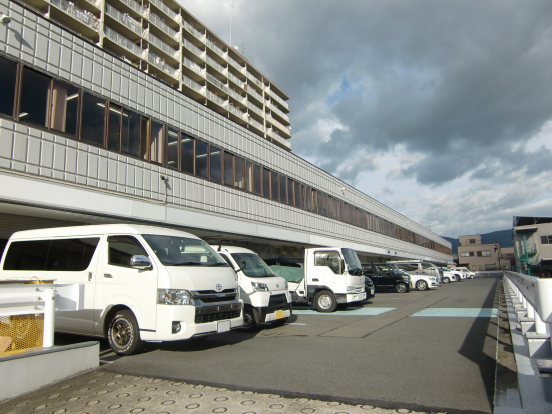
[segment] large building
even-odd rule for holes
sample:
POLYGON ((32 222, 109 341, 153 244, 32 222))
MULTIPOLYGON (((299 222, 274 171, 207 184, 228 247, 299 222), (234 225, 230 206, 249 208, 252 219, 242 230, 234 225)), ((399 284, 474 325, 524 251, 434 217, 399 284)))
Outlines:
POLYGON ((498 242, 492 243, 488 243, 482 244, 481 235, 467 235, 459 237, 458 256, 458 262, 460 267, 465 267, 474 272, 479 271, 509 270, 513 264, 514 254, 514 247, 501 247, 498 242))
POLYGON ((518 271, 527 274, 543 277, 552 277, 552 217, 536 217, 514 216, 513 221, 513 236, 516 260, 518 271))
POLYGON ((451 243, 290 152, 286 94, 174 1, 93 0, 32 0, 20 1, 0 0, 0 12, 7 16, 0 24, 0 236, 5 241, 13 231, 30 228, 113 222, 138 222, 181 228, 213 241, 221 236, 229 242, 255 246, 264 257, 299 257, 303 247, 334 245, 354 248, 364 260, 392 258, 424 259, 438 263, 451 263, 451 243))

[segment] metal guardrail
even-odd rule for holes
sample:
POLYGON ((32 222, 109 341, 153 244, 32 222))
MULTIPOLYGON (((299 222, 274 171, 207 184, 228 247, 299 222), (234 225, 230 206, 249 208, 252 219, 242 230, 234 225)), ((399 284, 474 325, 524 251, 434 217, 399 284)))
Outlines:
POLYGON ((206 79, 210 82, 218 87, 224 91, 228 93, 228 86, 209 73, 206 74, 206 79))
POLYGON ((207 38, 206 41, 207 46, 221 57, 226 60, 227 60, 227 56, 226 53, 211 40, 207 38))
POLYGON ((205 34, 198 30, 189 23, 187 21, 183 21, 183 25, 186 30, 191 33, 197 38, 200 40, 204 43, 205 43, 206 37, 205 39, 205 34))
POLYGON ((178 21, 178 13, 168 7, 165 3, 160 0, 149 0, 149 2, 153 4, 167 15, 173 19, 173 20, 178 21))
POLYGON ((206 95, 208 99, 216 103, 220 106, 225 106, 228 101, 226 101, 219 97, 214 93, 211 91, 207 90, 206 95))
POLYGON ((225 73, 226 68, 221 65, 213 59, 211 57, 207 56, 206 58, 206 62, 213 67, 222 74, 226 74, 225 73))
POLYGON ((177 78, 177 72, 178 70, 165 63, 163 59, 156 55, 150 52, 147 55, 147 61, 154 66, 160 69, 172 77, 177 78))
POLYGON ((97 31, 99 30, 101 24, 100 20, 91 13, 76 6, 72 3, 65 0, 50 0, 50 3, 60 9, 67 14, 73 17, 88 26, 97 31))
POLYGON ((175 49, 151 33, 150 34, 149 32, 147 37, 149 42, 157 47, 169 55, 174 58, 177 58, 179 51, 175 49))
POLYGON ((109 4, 105 3, 105 13, 113 18, 140 36, 144 37, 145 31, 142 27, 140 22, 136 21, 127 14, 121 12, 109 4))
MULTIPOLYGON (((158 16, 152 12, 150 11, 149 15, 148 20, 160 29, 171 37, 175 39, 179 32, 175 30, 169 26, 158 16)), ((131 1, 133 0, 129 0, 127 1, 131 1)))
POLYGON ((205 77, 204 73, 203 75, 204 68, 203 68, 195 62, 194 62, 189 59, 185 57, 184 57, 182 62, 184 66, 188 67, 189 68, 198 74, 203 77, 205 77))
POLYGON ((203 60, 205 60, 204 54, 205 52, 184 38, 182 38, 183 43, 185 48, 189 50, 197 56, 199 57, 203 60))
POLYGON ((109 27, 104 24, 104 32, 106 37, 128 50, 140 57, 142 53, 143 49, 128 39, 109 27))
POLYGON ((523 298, 532 306, 543 322, 548 323, 552 323, 552 279, 545 279, 532 276, 528 276, 523 274, 509 271, 503 271, 504 275, 507 279, 515 288, 516 293, 523 298))
POLYGON ((127 6, 135 11, 143 17, 145 17, 147 13, 147 9, 148 8, 144 7, 134 0, 119 0, 123 3, 127 5, 127 6))
POLYGON ((182 75, 182 81, 185 85, 198 92, 204 95, 204 94, 203 90, 204 86, 193 80, 185 75, 182 75))

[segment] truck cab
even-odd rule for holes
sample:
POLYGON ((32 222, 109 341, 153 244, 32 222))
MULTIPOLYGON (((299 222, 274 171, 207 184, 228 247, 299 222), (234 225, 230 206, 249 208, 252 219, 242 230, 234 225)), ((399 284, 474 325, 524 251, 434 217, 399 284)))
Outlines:
POLYGON ((254 331, 258 329, 261 323, 265 322, 277 324, 284 324, 292 313, 291 297, 288 288, 288 283, 284 278, 277 276, 263 260, 254 252, 246 248, 227 246, 211 246, 236 272, 240 289, 240 297, 244 303, 243 317, 244 321, 243 330, 248 331, 254 331))
POLYGON ((271 266, 275 273, 285 278, 288 282, 290 294, 293 302, 300 304, 306 304, 314 306, 318 312, 332 312, 338 304, 345 305, 360 302, 366 299, 365 280, 361 264, 354 250, 347 248, 313 248, 305 249, 303 267, 292 267, 277 265, 271 266))

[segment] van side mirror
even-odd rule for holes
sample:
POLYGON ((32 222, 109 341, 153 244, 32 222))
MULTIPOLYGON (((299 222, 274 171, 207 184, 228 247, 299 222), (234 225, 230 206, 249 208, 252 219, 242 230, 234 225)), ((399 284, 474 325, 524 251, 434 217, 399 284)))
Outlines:
POLYGON ((142 270, 149 270, 152 268, 152 264, 149 258, 149 257, 142 255, 133 255, 130 260, 130 263, 131 267, 136 268, 142 270))

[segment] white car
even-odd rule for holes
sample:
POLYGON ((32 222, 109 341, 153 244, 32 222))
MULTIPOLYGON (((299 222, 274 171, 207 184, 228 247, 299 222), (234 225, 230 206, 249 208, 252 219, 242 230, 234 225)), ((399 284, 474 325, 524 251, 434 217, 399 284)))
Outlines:
POLYGON ((402 270, 402 273, 410 276, 410 289, 415 289, 423 291, 430 289, 437 289, 439 286, 439 281, 437 276, 432 276, 415 274, 411 274, 402 270))
POLYGON ((453 270, 465 273, 467 278, 474 279, 475 277, 475 273, 470 271, 468 268, 464 267, 459 267, 457 268, 453 268, 453 270))
POLYGON ((443 273, 442 277, 443 283, 447 284, 453 282, 459 281, 461 277, 460 272, 455 272, 448 268, 441 268, 441 269, 443 273))

